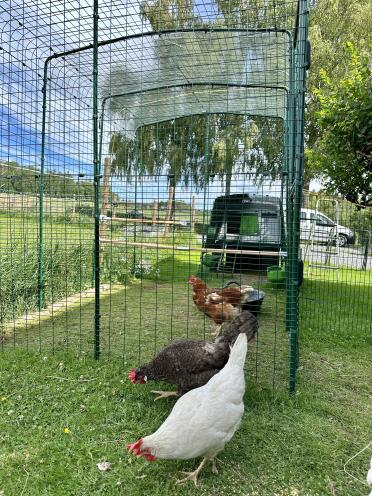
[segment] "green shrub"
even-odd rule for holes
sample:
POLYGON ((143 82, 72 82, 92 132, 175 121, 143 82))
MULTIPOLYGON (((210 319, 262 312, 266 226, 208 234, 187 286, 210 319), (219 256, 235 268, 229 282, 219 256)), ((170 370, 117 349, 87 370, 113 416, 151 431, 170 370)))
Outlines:
MULTIPOLYGON (((18 317, 37 308, 38 300, 38 245, 28 245, 19 243, 11 245, 0 251, 0 323, 18 317)), ((66 247, 60 244, 56 244, 52 247, 45 247, 43 255, 43 298, 44 306, 83 289, 92 284, 92 247, 78 245, 66 247)))
POLYGON ((75 213, 82 215, 85 215, 89 217, 94 217, 94 208, 90 206, 80 205, 79 207, 79 205, 75 207, 75 213))

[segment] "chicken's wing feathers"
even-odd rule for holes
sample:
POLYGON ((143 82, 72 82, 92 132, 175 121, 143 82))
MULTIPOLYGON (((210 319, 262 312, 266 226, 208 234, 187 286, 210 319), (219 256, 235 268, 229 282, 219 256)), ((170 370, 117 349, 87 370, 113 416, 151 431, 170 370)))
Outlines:
POLYGON ((156 445, 157 439, 161 439, 160 447, 158 451, 153 454, 160 458, 172 458, 185 459, 192 458, 209 453, 214 455, 223 449, 225 443, 229 441, 238 427, 244 410, 243 403, 235 404, 227 401, 220 395, 216 395, 206 391, 206 386, 188 392, 177 401, 169 416, 156 432, 147 438, 148 445, 156 445))
MULTIPOLYGON (((172 343, 158 353, 151 363, 151 368, 153 372, 153 378, 160 380, 165 379, 170 382, 181 386, 181 389, 187 390, 192 387, 185 387, 190 379, 190 386, 197 387, 205 383, 197 382, 197 375, 213 370, 219 370, 226 364, 229 354, 229 350, 226 343, 213 343, 205 341, 185 339, 172 343)), ((150 378, 152 374, 148 374, 150 378)))
POLYGON ((207 295, 205 300, 207 305, 209 303, 214 303, 216 304, 221 303, 223 302, 223 298, 222 295, 221 295, 216 292, 213 292, 207 295))

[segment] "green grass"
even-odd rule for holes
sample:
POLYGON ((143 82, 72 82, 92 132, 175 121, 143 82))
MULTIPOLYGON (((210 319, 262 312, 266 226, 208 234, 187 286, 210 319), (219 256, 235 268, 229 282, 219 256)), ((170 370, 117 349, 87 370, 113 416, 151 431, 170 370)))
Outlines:
MULTIPOLYGON (((137 363, 140 348, 143 361, 166 341, 181 335, 200 336, 204 335, 204 323, 199 313, 187 307, 189 299, 184 283, 139 283, 103 300, 103 349, 115 356, 95 362, 87 355, 91 350, 93 308, 90 303, 27 332, 30 343, 35 335, 46 339, 54 327, 54 354, 48 353, 46 340, 42 352, 4 351, 0 361, 0 488, 6 496, 33 495, 73 496, 129 494, 134 495, 183 495, 308 496, 323 495, 354 496, 366 494, 369 489, 343 471, 344 464, 370 441, 372 435, 370 389, 371 341, 371 286, 329 282, 314 279, 305 281, 302 292, 301 348, 298 395, 290 399, 282 382, 274 392, 271 388, 273 344, 277 343, 278 375, 286 379, 286 336, 283 327, 283 293, 268 288, 261 318, 258 345, 253 345, 247 363, 246 413, 239 431, 220 456, 220 476, 214 476, 208 467, 202 474, 198 491, 191 484, 176 488, 175 482, 180 470, 193 469, 198 461, 160 461, 150 464, 126 454, 125 444, 156 429, 168 414, 173 400, 154 403, 150 391, 155 385, 131 386, 126 377, 129 368, 137 363), (112 471, 100 473, 95 464, 104 460, 112 462, 112 471), (157 314, 153 305, 158 302, 157 314)), ((348 463, 347 471, 364 482, 372 450, 368 450, 348 463)), ((211 324, 205 322, 207 332, 211 324)))
MULTIPOLYGON (((66 246, 80 242, 85 243, 93 243, 93 220, 85 216, 80 217, 76 214, 66 214, 66 215, 55 213, 53 216, 46 213, 43 227, 44 239, 46 246, 58 243, 64 243, 66 246)), ((26 211, 25 213, 14 212, 12 213, 0 212, 0 229, 1 249, 6 250, 8 246, 16 244, 23 244, 28 245, 38 243, 39 237, 39 221, 37 212, 33 215, 26 211)))
MULTIPOLYGON (((93 222, 89 217, 70 214, 66 216, 46 216, 43 229, 44 236, 43 257, 43 303, 47 305, 93 286, 93 222)), ((12 214, 0 213, 0 323, 6 323, 36 309, 38 298, 39 230, 38 219, 27 212, 23 214, 17 213, 12 214)), ((104 245, 104 260, 101 266, 101 281, 105 283, 125 283, 134 276, 152 279, 170 280, 169 274, 173 274, 178 263, 184 264, 184 273, 186 278, 187 263, 193 264, 196 272, 199 259, 199 253, 174 252, 174 250, 136 249, 136 261, 134 265, 134 247, 104 245)), ((136 241, 165 243, 171 245, 201 245, 193 234, 182 232, 170 233, 167 239, 160 238, 148 237, 138 229, 136 241)), ((125 239, 124 229, 123 225, 106 226, 105 237, 112 239, 125 239)), ((130 231, 127 241, 134 241, 134 234, 130 231)))
MULTIPOLYGON (((197 338, 202 338, 214 329, 212 322, 197 310, 193 304, 190 291, 186 282, 191 268, 189 264, 166 259, 163 270, 173 268, 174 272, 166 272, 168 279, 174 277, 174 282, 138 280, 119 291, 101 298, 101 353, 122 357, 133 365, 151 358, 155 352, 172 340, 186 336, 197 338)), ((2 347, 26 348, 32 350, 59 351, 69 349, 87 355, 91 354, 93 348, 94 302, 90 297, 89 301, 73 308, 66 312, 51 316, 50 320, 28 323, 26 329, 13 331, 10 327, 2 347)), ((284 314, 283 309, 284 291, 265 288, 266 296, 261 315, 262 324, 265 328, 252 348, 252 358, 249 363, 250 370, 260 381, 270 387, 274 384, 281 387, 286 383, 288 372, 287 334, 284 328, 284 314)), ((244 280, 259 288, 262 283, 259 275, 244 280)), ((221 280, 209 280, 210 285, 221 285, 221 280)))
MULTIPOLYGON (((24 212, 0 213, 0 324, 6 323, 36 309, 38 300, 39 233, 39 227, 37 213, 33 215, 26 209, 24 212)), ((53 217, 46 213, 43 231, 44 235, 43 258, 43 300, 46 305, 92 286, 93 240, 93 221, 87 217, 81 217, 71 214, 66 216, 56 213, 53 217)))

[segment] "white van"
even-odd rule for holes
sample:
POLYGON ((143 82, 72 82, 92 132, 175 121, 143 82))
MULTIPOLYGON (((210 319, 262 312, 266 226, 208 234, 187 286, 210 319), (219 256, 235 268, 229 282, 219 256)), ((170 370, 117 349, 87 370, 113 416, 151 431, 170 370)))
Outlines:
POLYGON ((313 237, 314 241, 321 243, 328 243, 330 236, 334 236, 334 241, 338 240, 339 246, 345 246, 348 244, 354 244, 355 240, 355 233, 349 228, 338 224, 336 227, 336 223, 324 214, 315 210, 302 208, 301 210, 300 239, 304 241, 309 239, 312 224, 316 223, 313 228, 314 232, 313 237))

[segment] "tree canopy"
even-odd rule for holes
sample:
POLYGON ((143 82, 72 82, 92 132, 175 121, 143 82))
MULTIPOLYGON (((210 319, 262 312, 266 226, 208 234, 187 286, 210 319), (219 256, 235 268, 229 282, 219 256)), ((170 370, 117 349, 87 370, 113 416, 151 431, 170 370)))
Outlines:
MULTIPOLYGON (((38 194, 40 190, 40 170, 31 167, 27 168, 21 166, 15 162, 5 163, 3 161, 0 165, 0 191, 8 193, 38 194)), ((70 198, 76 195, 93 199, 94 191, 93 181, 82 177, 71 176, 67 174, 60 174, 56 172, 45 172, 44 181, 44 193, 49 196, 70 198)), ((113 197, 118 197, 114 193, 113 197)))
MULTIPOLYGON (((135 171, 140 174, 154 174, 169 173, 170 186, 180 182, 186 185, 192 181, 196 187, 202 187, 212 176, 225 177, 227 194, 230 190, 232 172, 253 171, 258 179, 263 173, 275 180, 281 170, 283 161, 283 122, 279 118, 226 114, 212 114, 183 117, 138 128, 134 141, 120 131, 111 136, 110 151, 114 156, 112 165, 114 174, 125 175, 129 180, 135 171), (208 171, 205 175, 206 156, 208 156, 208 171)), ((141 8, 142 17, 149 22, 154 30, 202 26, 206 25, 204 21, 196 16, 194 10, 194 3, 188 0, 178 0, 174 2, 167 0, 143 1, 141 8)), ((259 27, 259 20, 264 12, 269 18, 274 15, 275 7, 268 7, 268 2, 257 0, 255 9, 238 9, 238 4, 232 9, 225 2, 218 3, 219 14, 212 24, 229 26, 233 23, 243 23, 248 11, 257 13, 257 18, 251 20, 253 27, 259 27)), ((133 75, 125 68, 117 66, 103 90, 102 96, 107 96, 114 84, 116 90, 133 80, 133 75)), ((173 59, 165 56, 163 52, 167 49, 161 36, 155 40, 153 49, 158 63, 165 73, 170 69, 165 65, 173 63, 173 59)), ((110 99, 111 111, 121 116, 121 105, 120 98, 110 99)), ((232 46, 224 51, 224 57, 233 57, 236 47, 232 46)), ((178 43, 182 48, 181 37, 190 35, 180 32, 178 43)), ((227 37, 226 43, 234 43, 233 37, 227 37)), ((275 12, 280 15, 280 9, 275 12)))
POLYGON ((321 135, 309 153, 309 158, 323 180, 329 191, 341 193, 348 200, 361 206, 367 206, 372 205, 372 83, 369 57, 358 53, 352 42, 346 46, 347 54, 345 62, 348 62, 347 76, 335 81, 325 71, 321 71, 322 88, 314 92, 317 101, 318 109, 315 115, 320 129, 321 135))
POLYGON ((324 97, 330 87, 324 74, 336 85, 348 73, 350 58, 348 54, 347 43, 351 42, 359 54, 368 54, 369 50, 370 31, 372 24, 372 3, 368 0, 313 0, 310 4, 310 20, 309 37, 311 44, 311 68, 308 74, 307 82, 305 143, 307 151, 305 163, 305 183, 307 187, 311 178, 325 176, 319 168, 319 163, 314 161, 313 148, 317 142, 322 137, 324 130, 319 113, 320 103, 317 92, 322 89, 324 97))

